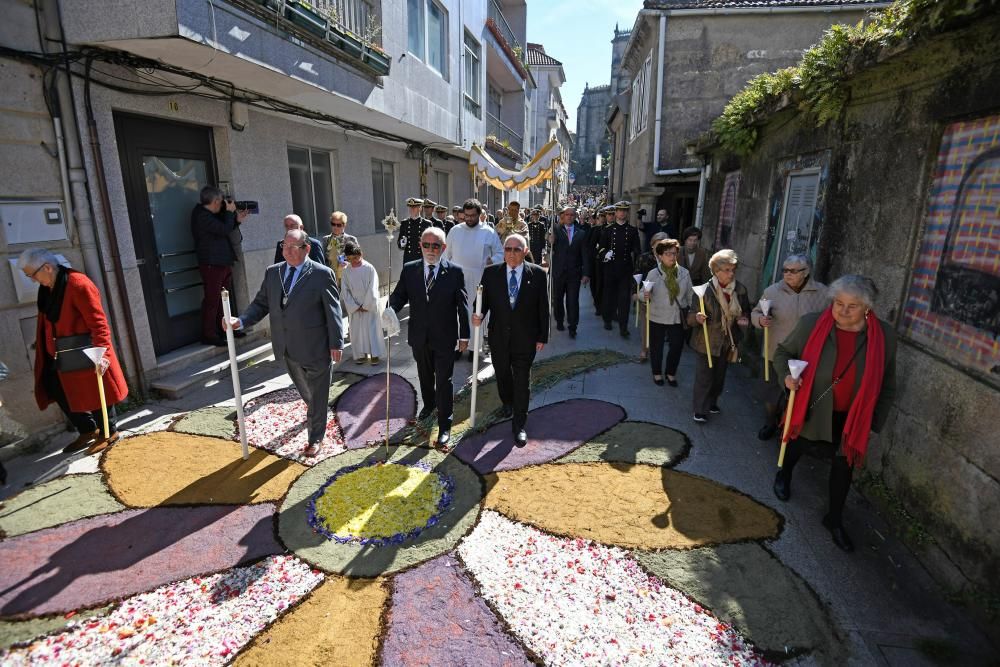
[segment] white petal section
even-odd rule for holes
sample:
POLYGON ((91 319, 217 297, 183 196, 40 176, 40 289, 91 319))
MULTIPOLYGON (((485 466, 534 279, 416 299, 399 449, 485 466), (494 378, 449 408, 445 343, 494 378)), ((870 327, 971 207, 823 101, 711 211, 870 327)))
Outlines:
POLYGON ((709 612, 643 570, 627 551, 583 540, 554 537, 486 509, 474 531, 462 541, 457 551, 489 601, 523 643, 550 665, 762 665, 766 662, 730 627, 712 616, 709 612))
POLYGON ((27 646, 0 655, 2 665, 98 665, 111 663, 138 664, 224 665, 252 638, 321 582, 324 577, 293 556, 280 555, 221 574, 184 580, 123 600, 113 612, 99 618, 89 618, 76 623, 63 632, 40 639, 27 646))

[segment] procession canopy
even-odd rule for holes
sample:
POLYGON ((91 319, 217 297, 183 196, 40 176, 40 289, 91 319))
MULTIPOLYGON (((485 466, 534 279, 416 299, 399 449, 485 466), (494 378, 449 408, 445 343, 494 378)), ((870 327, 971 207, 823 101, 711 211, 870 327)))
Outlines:
POLYGON ((523 190, 552 178, 557 171, 562 159, 561 148, 557 140, 551 140, 541 148, 529 164, 519 171, 505 169, 495 162, 480 146, 473 144, 470 153, 470 168, 473 172, 477 182, 485 182, 501 190, 523 190))

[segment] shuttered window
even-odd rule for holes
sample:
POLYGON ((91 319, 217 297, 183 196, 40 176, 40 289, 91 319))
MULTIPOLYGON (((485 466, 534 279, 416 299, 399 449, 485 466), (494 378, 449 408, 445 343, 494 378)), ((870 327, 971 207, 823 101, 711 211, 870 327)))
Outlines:
POLYGON ((781 276, 780 272, 785 259, 791 254, 803 254, 809 256, 810 243, 813 234, 816 214, 816 206, 818 198, 819 171, 793 172, 787 178, 785 203, 778 240, 778 255, 774 267, 773 279, 777 281, 781 276))

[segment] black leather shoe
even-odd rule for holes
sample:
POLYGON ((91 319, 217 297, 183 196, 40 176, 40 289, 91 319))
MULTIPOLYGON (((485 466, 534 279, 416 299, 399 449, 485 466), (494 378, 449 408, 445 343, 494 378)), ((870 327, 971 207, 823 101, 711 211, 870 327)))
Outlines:
POLYGON ((609 331, 613 329, 613 327, 611 323, 609 322, 605 322, 604 325, 604 329, 609 331))
POLYGON ((556 329, 559 331, 564 331, 565 329, 564 325, 561 323, 557 323, 556 325, 556 329))
POLYGON ((668 378, 666 380, 667 384, 671 387, 678 387, 678 383, 677 383, 676 379, 672 379, 668 378))
POLYGON ((664 381, 661 377, 660 379, 654 378, 653 380, 655 384, 659 386, 663 386, 664 385, 664 381))
POLYGON ((434 408, 426 406, 418 413, 417 418, 418 421, 422 421, 428 417, 434 412, 434 408))
POLYGON ((712 414, 720 414, 721 410, 719 406, 717 405, 711 405, 709 409, 709 413, 712 414))
POLYGON ((834 525, 830 520, 828 516, 824 516, 822 522, 825 527, 830 531, 832 539, 836 546, 846 553, 850 553, 854 551, 854 546, 852 541, 842 525, 834 525))
POLYGON ((757 438, 762 441, 766 441, 771 439, 777 434, 778 430, 775 424, 767 424, 758 431, 757 438))
POLYGON ((627 339, 630 337, 630 332, 626 329, 621 329, 620 332, 621 337, 627 339))
POLYGON ((515 433, 515 446, 520 447, 524 447, 527 443, 527 435, 525 430, 521 429, 515 433))
POLYGON ((569 336, 571 339, 575 339, 577 335, 577 331, 576 328, 570 328, 569 331, 569 336))
POLYGON ((443 430, 439 432, 437 440, 437 445, 440 447, 447 447, 450 441, 450 430, 443 430))
POLYGON ((790 478, 783 470, 779 470, 775 478, 773 488, 774 493, 777 498, 782 501, 788 501, 790 498, 790 478))
POLYGON ((502 418, 512 418, 513 414, 512 406, 508 405, 503 405, 500 410, 500 414, 502 418))

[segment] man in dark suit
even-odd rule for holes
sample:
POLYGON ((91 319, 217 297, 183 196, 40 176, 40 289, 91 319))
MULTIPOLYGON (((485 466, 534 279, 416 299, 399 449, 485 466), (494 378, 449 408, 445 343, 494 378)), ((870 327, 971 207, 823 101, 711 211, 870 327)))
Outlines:
POLYGON ((543 349, 548 340, 549 312, 546 274, 540 266, 523 261, 528 242, 523 236, 515 233, 508 236, 504 242, 504 263, 488 266, 483 273, 482 316, 473 316, 473 324, 481 324, 487 313, 491 313, 488 326, 488 336, 499 396, 503 405, 503 415, 512 417, 512 428, 517 446, 522 447, 527 443, 526 422, 530 393, 530 369, 536 354, 543 349))
POLYGON ((573 207, 567 206, 561 209, 559 215, 559 223, 549 235, 549 242, 552 249, 552 255, 549 269, 552 274, 553 306, 557 330, 564 330, 564 314, 566 315, 570 337, 575 339, 579 320, 579 295, 581 286, 589 283, 591 271, 590 253, 586 230, 575 222, 576 212, 573 207))
POLYGON ((448 447, 453 417, 453 372, 456 344, 461 353, 467 349, 470 331, 464 273, 461 267, 441 259, 446 246, 444 231, 436 227, 431 227, 423 231, 420 242, 423 259, 405 263, 395 288, 389 298, 389 306, 398 313, 408 302, 410 306, 408 338, 417 367, 423 407, 417 419, 426 419, 437 407, 439 432, 437 442, 442 447, 448 447))
MULTIPOLYGON (((325 265, 327 264, 324 246, 320 241, 312 237, 309 237, 310 248, 309 255, 309 259, 315 262, 325 265)), ((284 217, 283 222, 286 234, 289 230, 297 229, 304 230, 305 228, 301 217, 295 214, 289 214, 284 217)), ((284 261, 283 248, 283 241, 279 241, 276 245, 274 256, 273 263, 278 263, 284 261)))
POLYGON ((228 325, 238 329, 255 324, 266 316, 270 315, 272 346, 276 360, 285 362, 289 374, 307 407, 308 443, 302 453, 306 458, 318 455, 326 430, 332 364, 341 361, 343 337, 340 300, 334 274, 329 268, 308 258, 312 243, 304 230, 294 229, 286 232, 282 248, 284 261, 268 267, 261 287, 254 300, 240 317, 232 318, 228 325))

